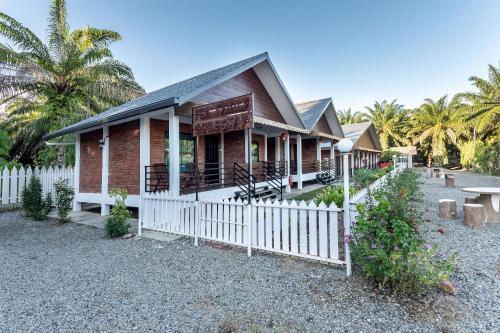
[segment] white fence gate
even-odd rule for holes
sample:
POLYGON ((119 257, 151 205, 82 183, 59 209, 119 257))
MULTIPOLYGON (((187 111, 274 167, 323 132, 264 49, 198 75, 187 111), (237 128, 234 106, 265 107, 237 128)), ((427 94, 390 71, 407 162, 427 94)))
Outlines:
POLYGON ((14 168, 10 171, 7 167, 0 170, 0 204, 13 204, 20 203, 22 200, 21 195, 22 191, 30 179, 33 174, 40 178, 42 186, 42 192, 44 196, 50 192, 53 194, 53 182, 60 179, 68 179, 70 185, 73 185, 73 179, 74 175, 73 168, 69 167, 43 167, 41 168, 37 167, 33 169, 29 167, 14 168))
POLYGON ((196 245, 199 238, 240 246, 247 247, 250 256, 252 249, 257 249, 331 263, 345 264, 339 257, 339 237, 338 214, 341 210, 333 204, 328 207, 323 203, 317 206, 313 201, 307 204, 303 201, 299 202, 259 201, 252 200, 250 204, 239 200, 232 199, 216 201, 204 200, 196 201, 191 198, 175 197, 166 192, 142 195, 140 223, 144 229, 174 233, 194 237, 196 245))

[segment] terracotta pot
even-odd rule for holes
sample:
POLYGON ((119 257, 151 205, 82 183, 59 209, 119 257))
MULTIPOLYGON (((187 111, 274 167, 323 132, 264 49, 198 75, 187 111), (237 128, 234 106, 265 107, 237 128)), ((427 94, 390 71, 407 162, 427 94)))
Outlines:
POLYGON ((390 162, 379 162, 379 166, 380 168, 384 168, 392 165, 392 163, 390 162))

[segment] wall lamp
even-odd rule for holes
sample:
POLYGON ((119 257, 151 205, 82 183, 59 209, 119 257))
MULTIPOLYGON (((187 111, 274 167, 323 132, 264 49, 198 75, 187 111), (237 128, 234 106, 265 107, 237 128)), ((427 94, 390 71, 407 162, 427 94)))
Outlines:
POLYGON ((99 148, 103 148, 105 145, 105 141, 107 138, 109 142, 109 136, 105 136, 104 138, 99 139, 99 148))

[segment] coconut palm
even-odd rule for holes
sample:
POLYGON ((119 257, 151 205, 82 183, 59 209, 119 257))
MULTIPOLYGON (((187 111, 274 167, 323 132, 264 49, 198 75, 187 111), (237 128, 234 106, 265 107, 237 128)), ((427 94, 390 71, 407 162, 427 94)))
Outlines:
POLYGON ((414 138, 412 143, 417 144, 418 142, 421 146, 430 148, 427 156, 428 160, 429 167, 433 158, 435 162, 441 162, 445 164, 448 162, 446 144, 451 143, 456 144, 457 140, 457 128, 459 128, 461 119, 457 110, 458 96, 455 96, 449 103, 446 95, 437 100, 427 99, 412 115, 410 120, 411 124, 410 136, 414 138))
POLYGON ((408 117, 404 109, 403 105, 397 104, 396 99, 389 103, 386 99, 380 103, 376 101, 373 107, 365 107, 366 111, 364 115, 366 119, 372 121, 378 133, 383 150, 387 150, 392 145, 407 144, 408 141, 404 134, 404 127, 406 124, 408 117))
POLYGON ((122 38, 118 33, 110 30, 85 27, 71 31, 67 21, 66 5, 64 0, 53 0, 50 6, 47 43, 43 43, 41 39, 15 19, 0 12, 0 35, 11 43, 0 43, 0 105, 4 104, 6 113, 5 128, 13 138, 13 147, 10 154, 24 162, 30 162, 43 145, 42 135, 90 116, 142 94, 144 90, 137 83, 130 68, 113 57, 109 47, 112 43, 122 38))
POLYGON ((489 64, 488 75, 488 80, 474 76, 469 79, 479 92, 464 93, 460 95, 470 104, 463 108, 466 113, 466 118, 482 138, 488 138, 492 143, 499 140, 500 134, 499 124, 500 116, 500 69, 489 64))
POLYGON ((338 118, 340 122, 342 125, 346 124, 350 124, 362 122, 366 120, 363 114, 359 112, 352 112, 351 108, 347 109, 337 111, 338 118))

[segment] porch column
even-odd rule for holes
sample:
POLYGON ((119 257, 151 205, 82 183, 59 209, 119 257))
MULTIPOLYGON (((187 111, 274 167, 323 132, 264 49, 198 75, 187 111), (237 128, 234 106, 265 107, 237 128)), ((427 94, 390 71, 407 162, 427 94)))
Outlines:
POLYGON ((220 137, 220 144, 221 148, 220 149, 220 153, 221 175, 221 183, 224 184, 225 169, 224 158, 224 132, 221 132, 220 137))
POLYGON ((276 168, 278 168, 280 167, 281 153, 281 139, 280 135, 279 135, 275 137, 275 164, 276 168))
POLYGON ((244 159, 245 163, 249 163, 248 158, 248 133, 245 128, 244 133, 244 159))
POLYGON ((150 119, 147 115, 140 118, 140 194, 143 195, 146 191, 146 172, 145 168, 150 165, 150 119))
POLYGON ((267 162, 268 158, 268 141, 267 143, 268 138, 267 134, 264 134, 264 161, 267 162))
MULTIPOLYGON (((290 139, 288 131, 286 134, 285 145, 285 160, 287 171, 287 176, 290 176, 291 172, 290 167, 290 139)), ((287 178, 286 192, 291 192, 291 188, 287 178)), ((280 141, 278 145, 281 146, 281 142, 280 141)), ((277 138, 280 139, 280 137, 277 138)))
POLYGON ((168 115, 169 121, 169 191, 175 195, 178 195, 180 190, 180 150, 179 127, 179 117, 174 114, 174 108, 170 108, 168 115))
POLYGON ((75 149, 75 156, 74 177, 74 181, 73 188, 74 186, 75 197, 73 203, 73 211, 81 211, 81 203, 77 201, 78 196, 79 194, 80 172, 80 134, 78 133, 76 134, 75 149))
POLYGON ((335 176, 337 172, 335 169, 336 169, 335 160, 335 148, 333 140, 331 140, 331 144, 329 154, 329 164, 332 168, 333 166, 334 174, 335 176))
POLYGON ((109 135, 109 126, 103 126, 102 137, 104 144, 102 148, 102 161, 101 184, 101 215, 104 216, 109 215, 110 211, 110 206, 107 202, 108 194, 108 188, 109 166, 109 146, 110 142, 109 135))
POLYGON ((321 142, 320 138, 316 138, 316 159, 318 162, 318 170, 321 171, 321 159, 322 161, 321 154, 321 142))
POLYGON ((302 143, 302 139, 300 134, 297 134, 296 138, 297 144, 297 156, 296 160, 297 164, 297 179, 298 177, 297 187, 299 190, 302 189, 302 143))

